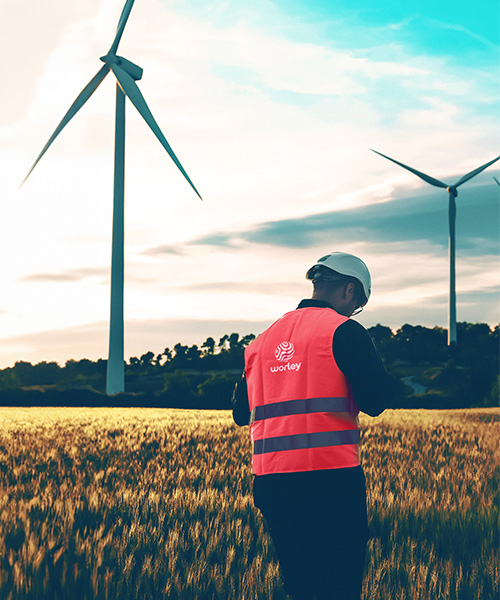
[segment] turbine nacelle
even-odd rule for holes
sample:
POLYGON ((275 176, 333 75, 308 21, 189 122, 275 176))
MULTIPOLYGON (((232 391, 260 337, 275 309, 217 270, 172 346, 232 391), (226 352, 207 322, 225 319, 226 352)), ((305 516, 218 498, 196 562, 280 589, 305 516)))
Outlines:
POLYGON ((126 59, 120 56, 110 53, 109 53, 104 56, 100 57, 100 60, 111 67, 114 64, 118 66, 132 77, 136 81, 141 79, 143 74, 143 69, 137 65, 126 59))

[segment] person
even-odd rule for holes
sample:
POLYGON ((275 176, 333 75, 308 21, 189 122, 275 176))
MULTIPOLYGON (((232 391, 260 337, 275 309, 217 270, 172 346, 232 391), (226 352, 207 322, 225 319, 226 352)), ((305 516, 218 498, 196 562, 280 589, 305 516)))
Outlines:
POLYGON ((286 591, 294 600, 360 600, 368 532, 365 480, 359 457, 360 431, 358 421, 359 410, 374 417, 393 404, 399 385, 386 372, 379 354, 366 329, 350 317, 361 311, 371 296, 371 278, 367 265, 356 256, 341 252, 331 252, 317 261, 305 274, 313 285, 312 298, 301 301, 297 309, 285 314, 252 342, 245 351, 245 370, 233 393, 233 419, 238 426, 249 425, 253 448, 252 465, 254 474, 253 489, 254 502, 265 518, 277 555, 286 591))

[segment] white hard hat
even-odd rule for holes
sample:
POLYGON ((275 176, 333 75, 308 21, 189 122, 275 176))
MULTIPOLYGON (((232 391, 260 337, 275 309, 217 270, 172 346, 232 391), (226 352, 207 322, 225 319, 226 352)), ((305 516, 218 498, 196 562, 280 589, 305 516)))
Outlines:
POLYGON ((315 277, 315 267, 321 266, 330 269, 338 274, 353 277, 361 282, 365 296, 368 302, 371 292, 371 278, 370 273, 365 263, 357 257, 351 254, 340 252, 332 252, 317 260, 317 261, 306 274, 306 278, 314 281, 315 277))

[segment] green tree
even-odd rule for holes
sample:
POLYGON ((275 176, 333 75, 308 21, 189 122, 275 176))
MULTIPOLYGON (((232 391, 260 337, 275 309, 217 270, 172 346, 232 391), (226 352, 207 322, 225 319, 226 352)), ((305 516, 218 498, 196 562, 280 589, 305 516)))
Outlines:
POLYGON ((229 352, 238 352, 241 348, 241 344, 239 338, 239 334, 237 333, 232 333, 228 338, 229 348, 229 352))
POLYGON ((198 386, 198 392, 202 405, 208 408, 222 408, 229 409, 231 405, 230 401, 234 387, 238 378, 224 373, 220 374, 212 374, 208 379, 198 386))
POLYGON ((173 357, 173 353, 171 349, 170 351, 170 348, 166 347, 163 352, 162 355, 165 360, 163 364, 164 367, 168 366, 173 357))
POLYGON ((141 366, 145 367, 146 369, 149 368, 152 364, 152 362, 155 357, 154 353, 151 351, 146 352, 148 353, 143 354, 140 358, 141 366))
POLYGON ((24 361, 17 361, 14 365, 13 370, 13 374, 17 379, 21 386, 25 386, 34 385, 35 383, 33 376, 33 366, 31 363, 24 361))
POLYGON ((496 378, 493 382, 489 391, 485 396, 482 403, 483 406, 491 407, 495 407, 499 406, 500 400, 500 375, 497 374, 496 378))
POLYGON ((256 336, 253 334, 248 334, 242 338, 241 343, 242 347, 245 348, 254 340, 256 336))
POLYGON ((204 355, 212 355, 214 354, 216 342, 215 341, 212 337, 208 337, 201 347, 204 351, 204 355))
POLYGON ((182 369, 187 367, 187 359, 186 354, 189 347, 181 344, 182 343, 178 343, 174 345, 173 350, 174 354, 170 362, 169 367, 173 370, 182 369))
POLYGON ((191 366, 195 366, 200 358, 201 354, 201 352, 197 346, 196 345, 192 345, 187 349, 186 354, 186 358, 188 362, 191 366))
POLYGON ((171 373, 167 373, 165 376, 165 382, 162 395, 168 404, 179 406, 184 406, 188 407, 192 405, 196 399, 197 395, 192 386, 192 379, 183 371, 178 369, 171 373))
POLYGON ((221 338, 220 339, 218 345, 220 351, 223 352, 227 350, 227 342, 229 338, 230 337, 226 334, 221 338))
POLYGON ((446 344, 446 330, 438 327, 431 329, 419 325, 415 326, 404 324, 396 333, 390 345, 390 349, 394 357, 414 363, 429 362, 443 362, 447 360, 448 354, 448 350, 446 344))
POLYGON ((70 379, 78 374, 87 377, 91 377, 95 375, 98 371, 97 363, 94 362, 88 359, 82 359, 78 361, 71 359, 66 361, 64 369, 65 373, 65 379, 72 380, 70 379))
POLYGON ((0 389, 9 389, 21 387, 21 383, 13 368, 7 368, 0 371, 0 389))

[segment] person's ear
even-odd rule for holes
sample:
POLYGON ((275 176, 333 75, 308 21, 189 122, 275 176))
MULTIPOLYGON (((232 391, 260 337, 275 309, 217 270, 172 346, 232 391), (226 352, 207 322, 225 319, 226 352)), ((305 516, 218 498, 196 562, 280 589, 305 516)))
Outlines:
POLYGON ((354 296, 355 292, 355 287, 354 283, 350 282, 349 282, 346 287, 345 290, 345 295, 347 300, 351 300, 354 296))

